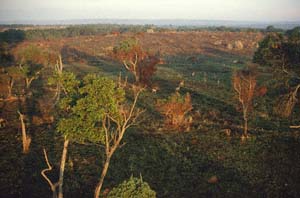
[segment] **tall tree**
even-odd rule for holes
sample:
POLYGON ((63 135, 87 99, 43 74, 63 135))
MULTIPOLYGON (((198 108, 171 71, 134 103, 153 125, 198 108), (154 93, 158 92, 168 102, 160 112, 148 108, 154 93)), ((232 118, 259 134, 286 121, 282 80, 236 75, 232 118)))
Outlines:
POLYGON ((300 75, 300 27, 296 27, 295 29, 289 30, 284 34, 276 33, 272 33, 266 36, 260 43, 259 47, 255 53, 253 58, 253 62, 269 68, 273 74, 278 83, 286 87, 286 93, 283 95, 281 95, 281 102, 278 106, 279 110, 278 111, 281 115, 286 117, 290 116, 296 103, 299 101, 300 75))
MULTIPOLYGON (((59 106, 58 110, 63 117, 67 116, 71 113, 70 110, 72 104, 78 96, 78 90, 80 82, 76 78, 74 74, 70 72, 65 72, 62 70, 63 66, 59 55, 59 64, 61 69, 58 69, 54 75, 54 76, 49 79, 50 84, 56 82, 57 82, 58 86, 63 89, 63 93, 62 98, 59 97, 56 101, 59 102, 59 106)), ((59 177, 58 181, 54 183, 47 177, 46 172, 51 171, 52 167, 50 163, 45 149, 44 150, 45 161, 46 161, 48 168, 44 169, 41 173, 50 186, 51 190, 52 190, 53 198, 63 198, 63 185, 65 166, 70 138, 67 134, 63 134, 64 136, 64 144, 61 159, 60 166, 59 177)), ((60 92, 59 95, 60 96, 60 92)))
POLYGON ((82 142, 88 141, 91 142, 97 142, 103 144, 106 158, 103 167, 99 181, 96 187, 94 197, 98 198, 100 194, 104 179, 107 173, 111 158, 114 153, 120 145, 123 137, 127 129, 135 123, 137 118, 141 112, 140 110, 136 110, 136 105, 141 89, 134 86, 134 98, 132 103, 130 106, 125 100, 125 90, 117 86, 113 81, 107 78, 99 77, 92 75, 87 75, 84 79, 80 88, 79 87, 77 98, 68 99, 64 104, 69 106, 69 111, 64 118, 60 119, 58 125, 57 129, 71 140, 82 142))

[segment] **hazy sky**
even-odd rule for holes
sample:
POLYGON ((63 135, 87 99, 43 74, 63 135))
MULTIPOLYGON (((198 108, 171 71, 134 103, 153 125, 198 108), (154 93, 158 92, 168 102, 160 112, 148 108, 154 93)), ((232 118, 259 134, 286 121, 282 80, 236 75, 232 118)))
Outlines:
POLYGON ((284 21, 288 20, 293 21, 300 21, 300 0, 0 0, 0 20, 50 20, 73 19, 95 19, 99 18, 128 19, 181 19, 236 20, 259 21, 284 21))

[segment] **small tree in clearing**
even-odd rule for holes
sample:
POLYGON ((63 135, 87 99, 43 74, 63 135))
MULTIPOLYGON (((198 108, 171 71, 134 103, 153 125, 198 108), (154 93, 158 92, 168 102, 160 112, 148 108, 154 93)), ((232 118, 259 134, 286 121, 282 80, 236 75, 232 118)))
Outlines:
POLYGON ((186 116, 192 109, 191 97, 189 93, 188 93, 184 96, 182 96, 177 92, 172 95, 166 100, 158 100, 157 104, 156 105, 157 110, 165 117, 165 126, 168 127, 175 129, 179 129, 183 130, 187 128, 188 128, 191 123, 192 120, 188 119, 186 116))
POLYGON ((136 83, 140 83, 144 85, 148 85, 152 76, 153 76, 156 71, 156 65, 164 62, 160 59, 159 55, 151 55, 143 50, 141 46, 137 40, 135 39, 128 39, 124 41, 123 41, 113 48, 113 56, 117 59, 122 62, 126 69, 132 73, 134 75, 136 83))
POLYGON ((99 181, 96 187, 94 197, 98 198, 110 163, 111 157, 120 145, 123 137, 127 129, 134 124, 141 111, 135 109, 138 97, 142 89, 135 88, 133 103, 130 105, 126 104, 125 99, 125 93, 123 89, 116 86, 114 82, 107 78, 100 78, 93 75, 89 75, 84 78, 82 86, 79 89, 78 95, 76 100, 69 100, 69 109, 70 113, 67 114, 65 118, 61 119, 58 124, 58 131, 59 131, 72 140, 83 142, 87 141, 92 142, 97 142, 103 144, 105 148, 105 154, 106 158, 103 167, 99 181))
POLYGON ((238 71, 233 74, 233 87, 237 94, 239 102, 241 103, 243 115, 244 123, 244 132, 242 137, 245 138, 249 137, 248 136, 248 120, 249 112, 251 111, 253 98, 255 93, 256 85, 256 78, 257 76, 253 69, 245 69, 247 70, 242 70, 238 71))

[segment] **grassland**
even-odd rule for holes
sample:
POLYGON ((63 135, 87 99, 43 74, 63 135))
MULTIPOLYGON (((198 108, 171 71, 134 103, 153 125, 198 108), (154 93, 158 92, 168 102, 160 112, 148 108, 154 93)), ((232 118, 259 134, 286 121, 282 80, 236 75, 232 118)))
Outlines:
MULTIPOLYGON (((156 94, 147 89, 141 96, 139 106, 146 109, 141 124, 129 130, 124 140, 126 144, 114 154, 103 188, 110 189, 131 176, 141 176, 157 193, 157 197, 179 197, 296 197, 300 197, 300 132, 288 127, 297 121, 299 112, 294 112, 291 119, 282 119, 272 113, 272 94, 255 100, 255 107, 250 119, 250 139, 242 143, 240 138, 241 134, 242 115, 236 108, 238 103, 231 85, 231 77, 234 70, 244 67, 247 61, 250 61, 258 41, 264 36, 260 33, 200 32, 189 32, 185 33, 166 33, 140 34, 136 35, 145 49, 154 52, 159 51, 166 63, 159 66, 152 83, 160 88, 156 94), (163 128, 162 116, 155 110, 156 99, 165 98, 175 91, 176 86, 183 80, 185 84, 180 93, 191 93, 193 106, 193 125, 189 132, 172 131, 163 128), (228 49, 227 44, 239 40, 243 42, 243 49, 228 49), (217 176, 217 182, 208 182, 212 176, 217 176), (225 134, 224 129, 231 129, 231 136, 225 134)), ((16 111, 21 101, 0 101, 2 106, 1 117, 5 117, 8 123, 5 127, 0 129, 1 160, 0 164, 1 170, 0 180, 1 186, 0 197, 50 197, 51 193, 47 184, 40 175, 40 171, 46 167, 43 157, 42 148, 48 149, 50 160, 57 170, 63 144, 61 136, 55 132, 55 124, 44 123, 28 126, 33 141, 30 153, 23 156, 21 149, 21 133, 16 111)), ((62 55, 67 70, 72 71, 80 77, 88 73, 97 73, 116 78, 120 71, 129 76, 120 65, 109 58, 109 53, 117 42, 135 35, 129 34, 96 36, 24 42, 19 47, 30 44, 38 45, 51 50, 65 50, 62 55)), ((67 164, 64 185, 65 197, 91 197, 102 167, 103 155, 98 154, 102 148, 97 145, 86 145, 71 143, 67 164)), ((41 95, 41 88, 45 86, 47 76, 43 76, 42 81, 33 85, 36 89, 36 100, 40 102, 42 110, 34 111, 30 107, 27 111, 40 116, 47 104, 52 93, 46 91, 41 95)), ((268 82, 269 73, 262 73, 259 82, 260 86, 268 82)))

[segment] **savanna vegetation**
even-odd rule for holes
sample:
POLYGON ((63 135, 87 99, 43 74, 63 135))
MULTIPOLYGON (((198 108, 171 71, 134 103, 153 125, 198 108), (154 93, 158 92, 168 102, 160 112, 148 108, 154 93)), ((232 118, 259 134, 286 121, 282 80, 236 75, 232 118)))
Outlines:
POLYGON ((0 33, 0 58, 1 63, 0 84, 1 184, 0 197, 59 197, 209 197, 300 197, 300 102, 300 27, 285 31, 270 27, 261 31, 238 30, 222 27, 198 31, 193 28, 161 29, 151 26, 91 25, 52 29, 8 30, 0 33))

